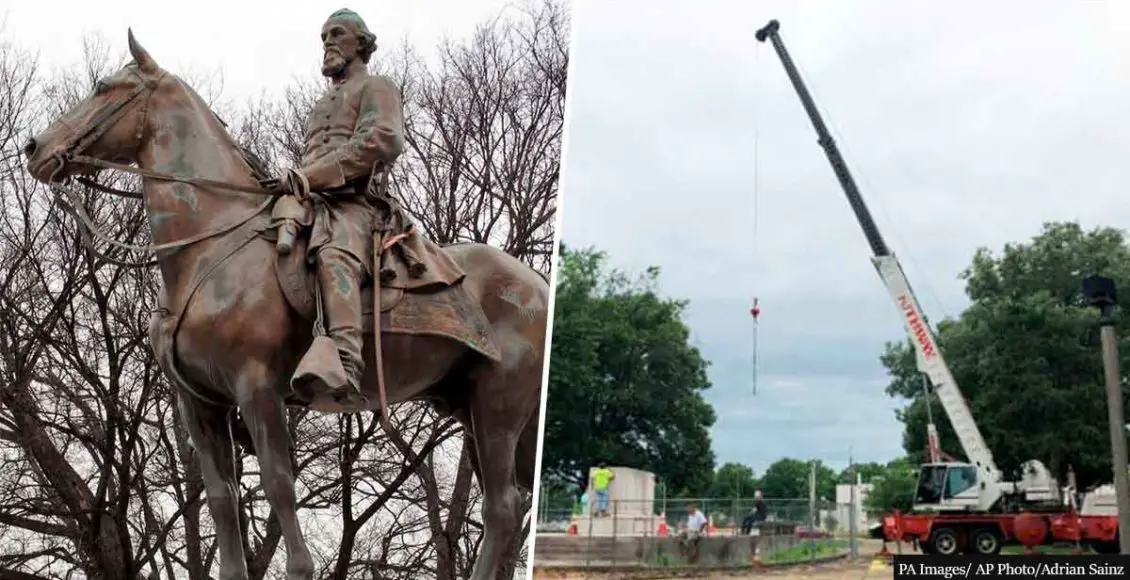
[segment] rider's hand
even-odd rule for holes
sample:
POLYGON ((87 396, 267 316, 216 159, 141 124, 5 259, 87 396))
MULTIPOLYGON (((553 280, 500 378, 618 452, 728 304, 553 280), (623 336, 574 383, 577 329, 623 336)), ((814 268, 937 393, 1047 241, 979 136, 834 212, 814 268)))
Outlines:
POLYGON ((274 178, 264 179, 259 181, 259 186, 273 193, 281 195, 286 195, 292 193, 289 189, 290 181, 284 178, 276 177, 274 178))
POLYGON ((277 177, 264 180, 260 182, 261 187, 281 195, 294 195, 305 201, 309 196, 309 187, 308 182, 305 177, 299 170, 289 169, 277 177))

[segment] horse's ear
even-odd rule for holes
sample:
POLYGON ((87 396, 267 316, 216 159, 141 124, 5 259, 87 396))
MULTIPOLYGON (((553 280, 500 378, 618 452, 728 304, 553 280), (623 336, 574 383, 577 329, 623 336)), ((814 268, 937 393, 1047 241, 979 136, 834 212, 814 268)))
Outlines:
POLYGON ((155 61, 150 55, 137 41, 132 31, 132 28, 128 28, 128 42, 129 50, 133 58, 139 69, 146 73, 154 74, 158 71, 158 67, 155 61))

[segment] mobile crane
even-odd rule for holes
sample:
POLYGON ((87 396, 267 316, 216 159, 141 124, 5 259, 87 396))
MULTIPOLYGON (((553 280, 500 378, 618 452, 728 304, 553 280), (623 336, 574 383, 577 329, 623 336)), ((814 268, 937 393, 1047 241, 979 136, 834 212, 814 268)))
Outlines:
POLYGON ((758 41, 772 44, 818 136, 818 143, 823 149, 872 250, 872 261, 900 314, 916 351, 918 368, 929 381, 958 438, 967 462, 943 460, 932 416, 928 426, 929 462, 921 465, 912 511, 884 518, 884 532, 888 540, 912 540, 928 553, 951 554, 967 551, 985 554, 997 554, 1004 543, 1040 544, 1064 540, 1082 541, 1094 545, 1110 545, 1108 514, 1085 523, 1074 510, 1073 490, 1064 491, 1044 464, 1035 458, 1022 464, 1020 481, 1005 481, 942 354, 898 259, 883 239, 836 144, 826 126, 779 35, 779 21, 772 20, 755 34, 758 41))

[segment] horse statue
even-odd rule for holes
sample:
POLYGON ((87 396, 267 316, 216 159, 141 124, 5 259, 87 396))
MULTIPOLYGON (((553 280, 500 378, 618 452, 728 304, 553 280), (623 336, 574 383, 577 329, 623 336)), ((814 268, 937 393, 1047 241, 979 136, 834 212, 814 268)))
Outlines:
POLYGON ((67 205, 93 234, 117 246, 153 251, 163 284, 149 333, 152 348, 176 395, 179 415, 198 455, 210 513, 214 521, 221 580, 248 579, 238 505, 233 424, 244 426, 261 469, 261 483, 285 540, 287 580, 312 580, 314 564, 298 518, 286 407, 299 406, 329 413, 379 412, 384 419, 389 404, 423 400, 464 425, 473 469, 483 492, 483 538, 471 580, 493 579, 517 545, 524 518, 520 491, 533 489, 550 284, 538 272, 499 249, 475 242, 435 248, 465 273, 459 283, 439 288, 405 288, 370 280, 363 289, 373 306, 365 315, 365 367, 361 398, 342 400, 311 393, 299 397, 287 383, 315 339, 315 283, 300 237, 292 252, 277 252, 278 224, 271 210, 282 197, 264 188, 262 165, 241 148, 201 97, 177 76, 165 72, 129 31, 130 64, 96 83, 93 93, 25 144, 26 169, 62 199, 75 178, 104 191, 131 194, 96 185, 85 176, 107 168, 141 175, 144 201, 153 243, 140 248, 106 237, 73 198, 67 205))

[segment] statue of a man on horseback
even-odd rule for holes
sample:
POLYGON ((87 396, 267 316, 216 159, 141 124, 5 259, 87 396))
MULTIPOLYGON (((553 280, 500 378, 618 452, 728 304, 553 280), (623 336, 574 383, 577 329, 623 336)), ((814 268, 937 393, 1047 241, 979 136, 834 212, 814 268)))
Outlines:
POLYGON ((419 234, 387 190, 388 171, 405 146, 401 98, 391 80, 365 72, 375 39, 356 13, 338 10, 323 26, 324 72, 333 84, 311 112, 302 163, 270 180, 261 161, 238 145, 203 99, 181 79, 163 69, 129 32, 131 62, 98 82, 93 92, 24 144, 28 173, 46 185, 95 237, 123 249, 157 253, 162 285, 149 331, 153 353, 175 394, 179 418, 195 448, 212 516, 221 578, 247 580, 246 527, 240 525, 238 456, 234 454, 232 421, 241 421, 259 462, 261 484, 286 546, 288 580, 312 580, 316 568, 299 519, 287 405, 333 413, 374 412, 405 401, 430 402, 463 424, 471 466, 483 491, 483 538, 471 577, 475 580, 495 579, 522 528, 522 491, 533 492, 550 289, 546 279, 505 251, 481 242, 440 246, 419 234), (102 168, 144 176, 140 192, 123 192, 99 185, 93 189, 144 199, 152 243, 143 247, 117 241, 99 229, 68 180, 102 168), (308 344, 311 320, 317 336, 300 361, 297 352, 308 344), (288 374, 294 391, 307 384, 314 392, 284 393, 288 374), (370 312, 365 293, 372 289, 370 312))
MULTIPOLYGON (((377 220, 387 220, 389 203, 382 188, 388 171, 404 148, 403 110, 399 88, 387 77, 370 74, 366 68, 376 47, 375 37, 358 14, 346 8, 333 13, 320 30, 324 49, 322 72, 332 84, 314 106, 307 121, 303 156, 300 168, 290 170, 264 184, 293 195, 312 212, 313 223, 307 254, 316 267, 319 297, 325 318, 326 332, 333 341, 344 371, 345 384, 334 384, 333 373, 316 373, 295 379, 313 382, 312 390, 359 391, 364 369, 361 284, 372 268, 373 236, 377 220)), ((280 234, 280 251, 290 251, 286 228, 280 234)))

